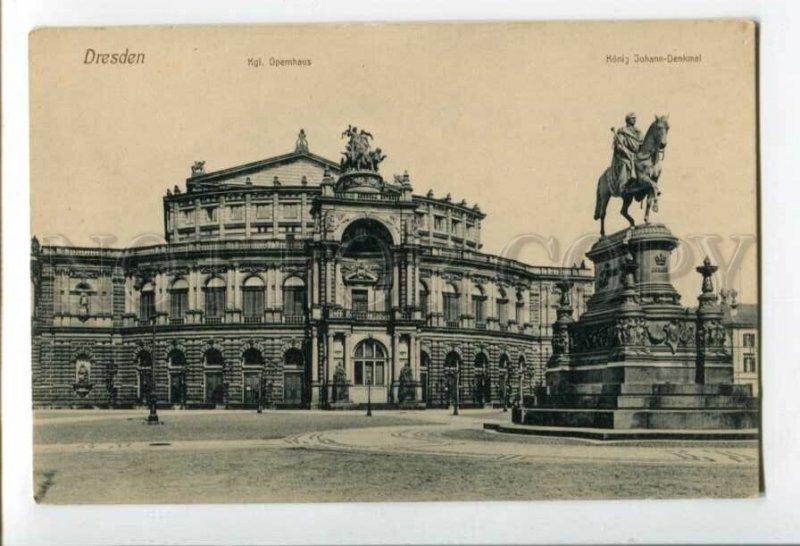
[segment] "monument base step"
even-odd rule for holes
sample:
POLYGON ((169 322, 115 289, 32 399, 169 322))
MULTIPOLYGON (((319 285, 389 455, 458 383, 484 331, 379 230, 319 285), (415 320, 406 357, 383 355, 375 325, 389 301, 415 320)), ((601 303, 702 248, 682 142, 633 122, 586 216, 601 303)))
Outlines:
POLYGON ((616 440, 715 440, 720 441, 757 440, 759 436, 758 428, 753 428, 734 430, 720 430, 690 429, 682 430, 660 429, 639 429, 617 430, 600 428, 580 427, 563 427, 489 423, 484 423, 483 428, 500 433, 558 437, 580 438, 611 441, 616 440))
POLYGON ((578 408, 524 408, 522 412, 516 407, 512 413, 512 421, 516 424, 555 427, 595 428, 621 430, 638 429, 656 429, 717 430, 758 428, 759 424, 758 411, 744 408, 726 409, 719 408, 707 409, 682 409, 678 408, 660 409, 600 409, 578 408))

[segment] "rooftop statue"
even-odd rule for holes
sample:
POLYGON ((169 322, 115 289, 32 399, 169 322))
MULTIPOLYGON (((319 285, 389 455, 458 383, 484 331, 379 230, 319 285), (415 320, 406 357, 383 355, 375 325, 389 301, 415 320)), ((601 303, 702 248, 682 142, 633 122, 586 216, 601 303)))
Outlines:
POLYGON ((304 129, 301 128, 296 142, 296 146, 295 153, 308 153, 309 151, 308 143, 304 129))
POLYGON ((374 138, 372 134, 362 129, 359 131, 357 127, 349 125, 347 130, 342 133, 342 138, 347 137, 348 141, 345 152, 342 152, 341 167, 343 171, 354 170, 367 170, 377 172, 379 164, 388 156, 383 154, 381 148, 371 149, 370 140, 374 138))
POLYGON ((601 221, 601 236, 605 234, 604 222, 608 203, 611 197, 621 197, 623 201, 621 215, 628 220, 631 226, 636 225, 633 219, 628 213, 628 209, 633 200, 640 202, 646 199, 645 223, 649 223, 650 211, 658 212, 658 197, 660 193, 658 182, 661 172, 661 163, 667 143, 667 134, 669 130, 668 116, 656 116, 642 139, 640 130, 636 126, 636 115, 630 112, 625 119, 627 125, 616 130, 612 129, 614 134, 612 164, 606 169, 598 181, 594 219, 601 221))

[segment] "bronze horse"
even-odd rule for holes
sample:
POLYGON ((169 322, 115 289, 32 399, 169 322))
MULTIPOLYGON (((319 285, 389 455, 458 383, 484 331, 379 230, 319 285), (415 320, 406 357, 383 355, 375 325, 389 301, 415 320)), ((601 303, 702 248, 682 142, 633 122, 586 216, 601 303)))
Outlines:
POLYGON ((646 209, 643 222, 649 223, 650 211, 658 212, 658 179, 661 173, 661 163, 667 143, 667 134, 669 130, 668 116, 656 116, 648 129, 641 145, 635 156, 636 177, 626 181, 616 181, 612 166, 608 167, 601 176, 598 181, 594 220, 601 220, 601 236, 605 236, 605 228, 604 224, 608 202, 611 197, 621 197, 623 201, 621 215, 629 221, 631 227, 635 226, 634 219, 628 214, 628 209, 634 198, 638 203, 646 198, 646 209))

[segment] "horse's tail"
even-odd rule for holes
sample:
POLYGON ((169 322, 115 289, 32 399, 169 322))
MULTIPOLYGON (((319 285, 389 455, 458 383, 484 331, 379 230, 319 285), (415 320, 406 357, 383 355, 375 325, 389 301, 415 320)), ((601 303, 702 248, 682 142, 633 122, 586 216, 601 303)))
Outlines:
POLYGON ((597 188, 596 193, 596 203, 594 215, 594 220, 598 220, 602 218, 603 214, 604 203, 604 199, 602 193, 603 186, 605 182, 605 177, 606 173, 604 172, 598 180, 597 188))

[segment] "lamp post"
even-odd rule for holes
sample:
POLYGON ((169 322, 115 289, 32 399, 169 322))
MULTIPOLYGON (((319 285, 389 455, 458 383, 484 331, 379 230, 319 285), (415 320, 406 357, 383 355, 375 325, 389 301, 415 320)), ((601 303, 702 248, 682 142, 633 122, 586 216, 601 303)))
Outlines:
POLYGON ((262 415, 263 409, 263 400, 265 392, 264 384, 265 382, 265 376, 263 370, 262 370, 259 377, 257 408, 257 413, 262 415))
POLYGON ((454 369, 454 392, 455 390, 454 397, 454 406, 453 415, 458 417, 459 413, 459 387, 460 389, 459 380, 459 364, 457 363, 454 369))
POLYGON ((156 325, 157 317, 154 312, 151 318, 152 322, 152 345, 151 368, 151 374, 149 398, 149 413, 147 421, 148 425, 154 425, 159 424, 159 418, 157 412, 157 405, 155 384, 156 376, 155 370, 156 358, 156 325))

